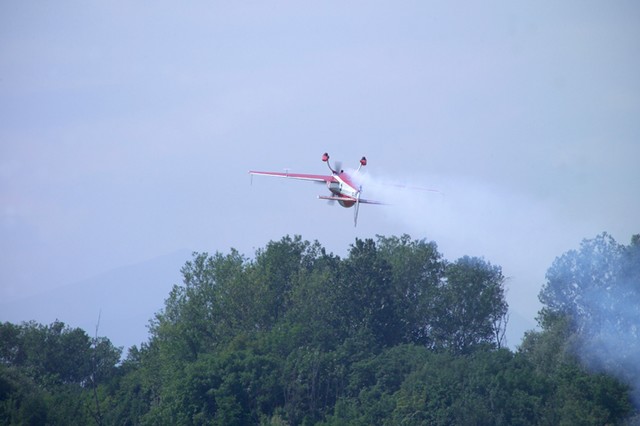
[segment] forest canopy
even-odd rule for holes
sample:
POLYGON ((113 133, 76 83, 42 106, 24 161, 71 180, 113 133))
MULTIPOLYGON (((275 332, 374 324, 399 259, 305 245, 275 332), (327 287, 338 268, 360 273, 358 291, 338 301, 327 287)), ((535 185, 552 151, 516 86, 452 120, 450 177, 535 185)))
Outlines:
POLYGON ((195 253, 182 269, 183 283, 176 284, 151 322, 149 340, 129 349, 124 360, 106 337, 92 337, 57 320, 52 325, 0 323, 0 424, 183 424, 187 425, 302 424, 616 424, 638 416, 638 346, 638 300, 640 281, 640 237, 634 236, 629 246, 619 245, 606 233, 555 259, 541 292, 540 330, 528 332, 516 352, 505 347, 504 337, 508 314, 502 269, 482 258, 464 256, 454 261, 444 260, 435 243, 406 236, 355 240, 344 259, 329 252, 319 243, 288 236, 268 243, 249 258, 232 249, 227 253, 195 253), (624 349, 613 359, 601 343, 610 335, 626 339, 624 349))

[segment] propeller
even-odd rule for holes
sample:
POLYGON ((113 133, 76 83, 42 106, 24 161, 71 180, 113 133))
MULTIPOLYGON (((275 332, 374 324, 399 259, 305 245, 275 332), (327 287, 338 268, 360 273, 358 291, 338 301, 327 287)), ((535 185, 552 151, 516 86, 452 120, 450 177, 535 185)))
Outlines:
POLYGON ((356 200, 354 208, 355 208, 354 213, 354 227, 357 227, 357 223, 359 208, 360 199, 360 195, 362 190, 362 186, 360 186, 358 191, 356 194, 356 200))

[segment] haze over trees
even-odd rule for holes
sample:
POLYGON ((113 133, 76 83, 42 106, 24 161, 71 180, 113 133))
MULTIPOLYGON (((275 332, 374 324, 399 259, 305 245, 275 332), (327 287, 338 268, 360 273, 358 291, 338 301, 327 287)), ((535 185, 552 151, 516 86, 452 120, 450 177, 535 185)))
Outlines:
POLYGON ((195 253, 182 269, 183 283, 175 286, 151 322, 149 340, 129 349, 124 361, 106 337, 91 337, 58 321, 50 325, 0 323, 0 424, 174 424, 197 425, 292 424, 354 425, 395 424, 617 424, 638 415, 638 347, 638 321, 640 282, 640 236, 634 236, 629 246, 619 245, 606 233, 555 259, 541 293, 540 330, 528 332, 516 352, 505 348, 504 331, 508 320, 502 269, 481 258, 463 257, 454 261, 444 260, 435 243, 403 236, 356 240, 345 258, 330 254, 319 243, 288 236, 268 243, 250 259, 232 249, 229 253, 195 253), (611 356, 615 345, 624 342, 616 356, 611 356))

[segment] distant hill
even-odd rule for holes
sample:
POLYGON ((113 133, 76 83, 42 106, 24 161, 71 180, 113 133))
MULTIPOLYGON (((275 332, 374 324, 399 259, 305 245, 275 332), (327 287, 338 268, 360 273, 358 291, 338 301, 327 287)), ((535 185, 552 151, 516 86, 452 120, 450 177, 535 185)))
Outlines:
POLYGON ((154 313, 161 309, 173 285, 181 282, 180 270, 186 261, 191 258, 191 251, 181 250, 176 252, 136 264, 120 267, 88 279, 9 303, 0 303, 0 320, 16 323, 33 320, 43 324, 49 324, 57 319, 70 326, 83 328, 90 336, 94 336, 97 322, 100 315, 98 335, 108 337, 114 345, 124 347, 123 357, 129 347, 147 341, 148 333, 147 326, 154 313))

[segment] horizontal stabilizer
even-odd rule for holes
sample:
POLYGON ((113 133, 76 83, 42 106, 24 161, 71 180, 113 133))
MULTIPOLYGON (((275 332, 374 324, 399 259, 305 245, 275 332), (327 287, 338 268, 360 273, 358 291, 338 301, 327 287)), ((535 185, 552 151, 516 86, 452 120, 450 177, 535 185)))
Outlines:
MULTIPOLYGON (((356 202, 357 200, 354 198, 349 197, 329 196, 318 196, 319 199, 337 201, 356 202)), ((368 204, 385 205, 386 203, 381 202, 372 200, 360 199, 358 201, 360 203, 368 204)))

